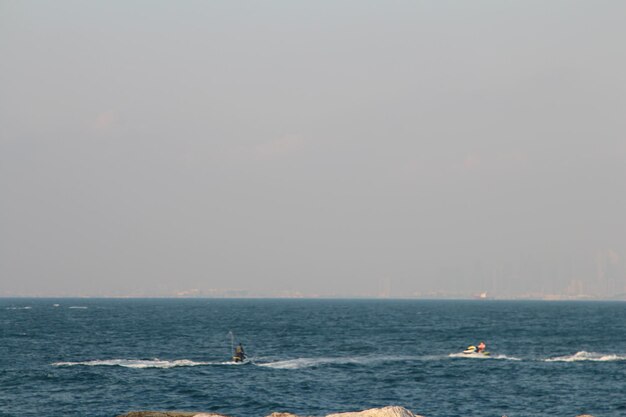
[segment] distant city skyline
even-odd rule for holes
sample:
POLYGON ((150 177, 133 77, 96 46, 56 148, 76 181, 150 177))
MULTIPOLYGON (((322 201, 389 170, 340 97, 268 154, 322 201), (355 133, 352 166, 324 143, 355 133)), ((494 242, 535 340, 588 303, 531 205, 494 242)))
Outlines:
POLYGON ((164 297, 187 298, 368 298, 424 298, 497 299, 594 300, 626 299, 626 266, 622 259, 612 249, 598 251, 593 258, 593 265, 583 266, 580 260, 562 259, 560 263, 541 262, 531 259, 508 262, 497 265, 486 265, 482 263, 476 263, 473 268, 460 268, 469 278, 469 283, 465 289, 454 290, 447 288, 416 289, 415 291, 393 291, 393 277, 380 278, 378 291, 341 293, 323 292, 304 292, 296 288, 261 291, 242 288, 209 288, 211 287, 162 289, 155 291, 141 291, 133 293, 114 293, 110 292, 90 293, 51 293, 47 294, 29 293, 1 293, 0 297, 46 297, 50 296, 71 297, 164 297), (524 282, 531 274, 537 274, 541 279, 541 285, 536 288, 498 290, 498 283, 508 276, 524 282), (590 275, 584 276, 584 270, 590 271, 590 275))
POLYGON ((148 1, 94 2, 59 0, 35 2, 0 1, 0 296, 183 296, 458 297, 614 298, 626 293, 626 33, 626 1, 499 1, 331 2, 148 1))

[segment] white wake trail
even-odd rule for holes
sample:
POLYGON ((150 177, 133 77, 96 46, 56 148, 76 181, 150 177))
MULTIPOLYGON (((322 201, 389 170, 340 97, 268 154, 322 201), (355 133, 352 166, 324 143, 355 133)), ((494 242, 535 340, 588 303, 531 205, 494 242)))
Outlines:
POLYGON ((582 361, 603 362, 622 361, 626 361, 626 355, 622 354, 610 354, 584 351, 580 351, 572 355, 568 355, 545 359, 546 362, 575 362, 582 361))
POLYGON ((267 367, 277 369, 299 369, 325 365, 342 365, 351 364, 364 365, 385 362, 395 362, 399 361, 408 362, 412 361, 423 360, 425 357, 411 356, 352 356, 348 357, 331 357, 309 358, 300 358, 261 363, 255 362, 256 366, 267 367))
POLYGON ((58 362, 51 364, 54 366, 116 366, 139 369, 154 368, 160 368, 164 369, 178 367, 201 366, 220 364, 223 363, 207 362, 200 362, 184 359, 168 361, 155 358, 151 360, 124 359, 95 360, 75 362, 58 362))

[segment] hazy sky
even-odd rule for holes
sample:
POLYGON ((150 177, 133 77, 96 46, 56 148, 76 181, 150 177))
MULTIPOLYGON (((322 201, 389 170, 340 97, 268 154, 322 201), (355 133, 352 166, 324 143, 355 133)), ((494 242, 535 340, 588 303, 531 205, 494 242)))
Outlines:
POLYGON ((625 292, 626 277, 626 1, 501 1, 233 1, 0 1, 0 295, 91 295, 167 294, 188 289, 235 288, 257 292, 298 291, 309 294, 372 295, 390 287, 395 296, 431 291, 519 293, 533 291, 562 292, 572 279, 586 282, 585 291, 625 292))

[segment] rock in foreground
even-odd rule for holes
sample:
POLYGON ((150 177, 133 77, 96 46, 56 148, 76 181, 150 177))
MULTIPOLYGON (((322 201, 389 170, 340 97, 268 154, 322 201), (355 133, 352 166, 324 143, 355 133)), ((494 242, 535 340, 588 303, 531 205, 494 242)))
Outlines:
POLYGON ((337 413, 328 415, 327 417, 421 417, 400 406, 386 406, 388 407, 370 409, 359 412, 355 412, 337 413))
MULTIPOLYGON (((402 407, 396 406, 389 406, 387 407, 370 409, 358 412, 335 413, 327 415, 326 417, 424 417, 417 415, 402 407)), ((116 417, 229 417, 222 415, 213 413, 191 412, 167 411, 135 411, 116 417)), ((275 412, 266 417, 301 417, 294 414, 281 412, 275 412)), ((576 417, 593 417, 593 416, 585 414, 576 417)))
MULTIPOLYGON (((339 413, 331 414, 325 417, 424 417, 414 414, 403 407, 395 406, 390 406, 382 408, 377 408, 356 412, 339 413)), ((116 417, 229 417, 223 415, 212 413, 193 412, 171 411, 134 411, 116 417)), ((275 412, 267 417, 300 417, 290 413, 281 413, 275 412)))
POLYGON ((193 412, 189 412, 167 411, 162 412, 156 411, 134 411, 117 417, 192 417, 197 415, 199 413, 193 412))

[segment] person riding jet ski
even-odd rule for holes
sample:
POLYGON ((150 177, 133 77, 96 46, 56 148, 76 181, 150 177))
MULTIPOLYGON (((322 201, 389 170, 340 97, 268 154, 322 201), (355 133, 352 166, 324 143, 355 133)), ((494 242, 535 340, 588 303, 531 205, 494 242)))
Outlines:
POLYGON ((481 341, 478 346, 470 345, 467 349, 462 352, 465 354, 476 354, 489 355, 489 353, 485 351, 486 347, 485 343, 481 341))

